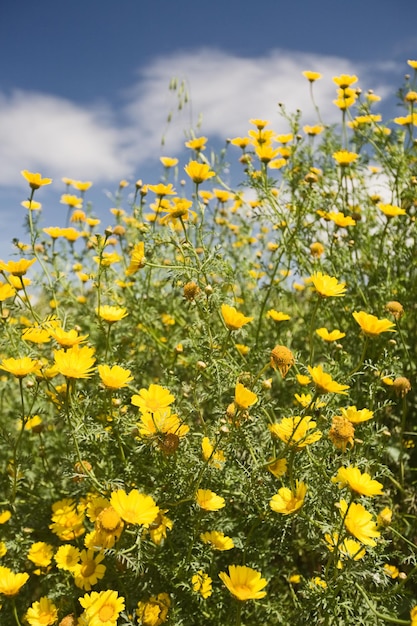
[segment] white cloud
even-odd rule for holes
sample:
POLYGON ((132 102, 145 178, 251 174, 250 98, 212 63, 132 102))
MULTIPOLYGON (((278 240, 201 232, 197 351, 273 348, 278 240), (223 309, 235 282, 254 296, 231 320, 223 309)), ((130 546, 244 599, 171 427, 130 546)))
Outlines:
POLYGON ((53 177, 67 176, 93 180, 97 182, 114 181, 133 174, 146 160, 155 159, 161 152, 161 136, 167 129, 164 153, 175 154, 183 147, 184 131, 190 128, 190 116, 192 111, 194 125, 200 112, 203 117, 202 133, 210 137, 225 138, 247 133, 249 117, 268 118, 276 131, 288 131, 287 123, 279 117, 277 102, 282 101, 290 113, 301 107, 305 124, 317 120, 310 98, 308 82, 301 75, 302 70, 309 69, 321 72, 325 76, 314 87, 317 104, 326 123, 332 123, 340 119, 340 113, 332 103, 336 93, 331 77, 341 73, 358 73, 363 89, 373 88, 381 97, 391 92, 385 72, 395 68, 358 66, 346 59, 277 50, 259 58, 243 58, 219 50, 201 49, 157 58, 139 73, 136 85, 122 94, 122 107, 117 111, 109 102, 106 107, 94 104, 87 106, 48 94, 18 91, 8 96, 0 96, 0 185, 21 185, 20 169, 29 169, 53 177), (169 80, 174 76, 187 82, 191 100, 182 112, 174 115, 172 125, 166 126, 167 115, 177 104, 175 93, 168 91, 169 80))

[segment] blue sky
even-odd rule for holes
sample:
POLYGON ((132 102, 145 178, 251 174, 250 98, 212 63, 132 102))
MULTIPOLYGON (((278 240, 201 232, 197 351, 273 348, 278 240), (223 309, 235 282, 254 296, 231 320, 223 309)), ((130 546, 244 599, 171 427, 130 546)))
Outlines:
POLYGON ((308 68, 324 74, 315 91, 323 116, 328 123, 336 122, 338 113, 332 102, 335 88, 330 77, 342 73, 357 73, 362 89, 372 88, 383 98, 380 108, 386 118, 398 114, 392 96, 407 70, 406 60, 417 58, 417 1, 405 0, 352 0, 347 3, 334 0, 263 0, 257 3, 240 0, 201 2, 186 0, 39 0, 3 1, 0 10, 0 215, 2 222, 0 237, 0 259, 9 254, 11 237, 22 236, 21 225, 25 213, 19 202, 27 197, 27 188, 19 170, 39 171, 55 181, 38 195, 45 208, 45 226, 63 224, 66 211, 59 203, 62 176, 95 181, 90 195, 96 213, 106 221, 111 202, 105 190, 113 190, 121 178, 158 182, 160 155, 176 156, 183 148, 185 130, 202 118, 201 132, 217 145, 224 138, 247 133, 249 117, 267 117, 276 131, 287 129, 278 115, 277 101, 283 101, 290 111, 301 107, 306 123, 316 121, 308 96, 308 86, 300 71, 308 68), (177 99, 167 88, 173 75, 186 82, 192 105, 176 113, 177 99), (168 112, 174 111, 173 122, 166 128, 168 112), (166 144, 161 148, 161 138, 166 130, 166 144))

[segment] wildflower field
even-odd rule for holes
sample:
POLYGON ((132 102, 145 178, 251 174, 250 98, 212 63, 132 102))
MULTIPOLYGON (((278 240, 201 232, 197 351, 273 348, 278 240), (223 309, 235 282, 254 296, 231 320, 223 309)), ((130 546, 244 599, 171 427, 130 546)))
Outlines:
MULTIPOLYGON (((67 179, 58 182, 23 169, 29 192, 21 210, 27 226, 27 241, 15 241, 14 255, 1 261, 0 413, 0 625, 5 626, 175 626, 343 624, 417 624, 417 406, 416 402, 417 332, 417 61, 408 61, 408 72, 399 91, 400 116, 384 122, 378 111, 378 94, 360 89, 357 76, 335 76, 335 105, 340 111, 340 124, 329 127, 317 108, 317 125, 303 126, 302 112, 288 113, 282 104, 276 113, 286 119, 288 134, 276 134, 273 120, 251 119, 243 137, 228 138, 221 152, 210 151, 208 138, 189 132, 186 160, 162 156, 160 183, 120 181, 104 225, 87 198, 92 183, 67 179), (67 227, 44 224, 41 204, 44 185, 62 187, 61 201, 68 213, 67 227), (229 162, 241 168, 241 183, 231 189, 224 169, 229 162)), ((313 100, 321 75, 307 70, 302 78, 313 100)))

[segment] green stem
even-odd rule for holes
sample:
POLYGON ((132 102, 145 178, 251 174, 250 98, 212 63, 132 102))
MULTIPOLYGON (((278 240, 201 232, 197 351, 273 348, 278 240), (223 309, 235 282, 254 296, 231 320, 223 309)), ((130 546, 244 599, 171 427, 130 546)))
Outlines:
POLYGON ((16 602, 14 598, 13 601, 13 613, 17 626, 21 626, 21 623, 18 616, 17 611, 16 602))
POLYGON ((391 616, 386 614, 380 613, 374 606, 368 597, 366 593, 362 587, 357 583, 355 583, 355 586, 364 599, 367 605, 375 616, 385 622, 400 624, 403 624, 409 626, 410 624, 410 620, 402 620, 391 616))

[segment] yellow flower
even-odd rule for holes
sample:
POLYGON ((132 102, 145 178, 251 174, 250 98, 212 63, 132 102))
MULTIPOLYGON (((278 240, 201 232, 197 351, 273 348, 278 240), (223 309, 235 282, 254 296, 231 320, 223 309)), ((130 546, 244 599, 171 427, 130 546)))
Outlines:
POLYGON ((303 130, 307 135, 311 136, 315 136, 319 134, 324 131, 324 126, 320 125, 316 125, 312 126, 308 125, 304 125, 306 126, 303 126, 303 130))
POLYGON ((298 383, 303 386, 310 384, 311 380, 310 377, 307 376, 302 374, 297 374, 296 377, 298 383))
POLYGON ((238 382, 235 388, 235 397, 234 401, 237 406, 241 409, 245 410, 257 402, 258 398, 256 394, 247 388, 242 384, 238 382))
POLYGON ((35 190, 43 186, 51 184, 52 179, 46 178, 42 178, 40 173, 32 173, 27 170, 23 170, 21 173, 23 177, 27 180, 31 189, 35 190))
POLYGON ((155 545, 160 545, 167 536, 167 531, 172 529, 173 525, 173 521, 164 514, 168 510, 160 510, 157 516, 154 521, 149 528, 149 533, 152 541, 155 545))
POLYGON ((29 357, 22 357, 20 358, 9 358, 3 359, 1 364, 0 369, 8 372, 18 378, 23 378, 29 374, 38 372, 40 368, 40 364, 39 361, 34 360, 29 357))
POLYGON ((318 72, 310 71, 303 71, 302 74, 308 81, 312 83, 313 82, 322 78, 322 74, 318 72))
POLYGON ((136 614, 139 619, 140 626, 159 626, 166 621, 171 602, 167 593, 160 593, 156 596, 152 596, 146 601, 142 601, 138 603, 138 607, 136 610, 136 614))
POLYGON ((30 626, 51 626, 57 622, 58 618, 58 610, 51 600, 49 600, 47 596, 42 596, 39 601, 35 601, 27 611, 25 617, 30 626))
POLYGON ((412 66, 412 68, 417 70, 417 60, 408 60, 407 63, 411 68, 412 66))
POLYGON ((327 275, 326 275, 321 272, 316 272, 311 275, 310 279, 313 284, 315 289, 319 294, 320 296, 324 297, 343 296, 346 291, 346 283, 338 283, 337 278, 327 275))
POLYGON ((13 297, 16 295, 16 291, 14 287, 8 283, 6 283, 0 282, 0 302, 3 302, 9 298, 13 297))
POLYGON ((338 330, 334 330, 329 332, 326 328, 322 327, 323 328, 316 329, 316 334, 325 341, 328 342, 333 342, 341 339, 347 335, 338 330))
POLYGON ((166 185, 162 183, 160 183, 156 185, 148 185, 147 188, 154 193, 160 198, 162 198, 168 195, 173 195, 177 194, 171 183, 166 185))
POLYGON ((28 259, 21 259, 18 261, 9 261, 6 263, 0 259, 0 271, 4 271, 9 272, 12 276, 16 276, 20 277, 24 275, 27 271, 36 261, 36 259, 26 260, 28 259))
POLYGON ((247 566, 231 565, 228 567, 229 575, 225 572, 220 572, 219 577, 232 595, 241 601, 256 599, 260 599, 266 596, 266 591, 262 591, 267 584, 267 580, 261 577, 261 573, 247 566))
POLYGON ((22 340, 25 341, 41 344, 42 343, 48 343, 50 340, 50 335, 49 331, 43 328, 34 327, 32 328, 27 328, 22 331, 22 340))
POLYGON ((59 547, 54 557, 58 569, 62 569, 68 571, 73 572, 80 560, 81 553, 78 548, 69 544, 64 544, 59 547))
POLYGON ((367 313, 363 311, 355 311, 352 315, 361 328, 362 332, 367 336, 371 337, 375 337, 384 332, 395 332, 394 328, 395 324, 385 318, 379 320, 376 316, 367 313))
POLYGON ((237 330, 244 326, 246 324, 250 322, 255 318, 251 317, 247 317, 243 314, 241 312, 237 311, 235 307, 230 306, 226 304, 221 304, 221 312, 224 322, 228 329, 232 331, 237 330))
POLYGON ((112 493, 110 501, 111 505, 125 522, 132 524, 138 524, 147 526, 153 522, 158 514, 159 509, 152 497, 141 493, 135 489, 131 490, 128 495, 122 488, 112 493))
POLYGON ((357 406, 350 406, 346 408, 341 408, 340 411, 343 417, 348 420, 352 423, 355 424, 367 421, 373 417, 373 412, 365 408, 360 410, 355 407, 357 406))
POLYGON ((69 194, 64 194, 61 196, 60 203, 61 203, 73 208, 80 209, 82 208, 83 202, 83 198, 81 198, 77 196, 69 194))
POLYGON ((346 529, 364 545, 375 546, 376 544, 374 539, 380 536, 379 532, 376 528, 376 523, 372 518, 372 514, 367 511, 361 504, 353 502, 349 505, 344 499, 339 502, 340 510, 346 529))
POLYGON ((54 351, 54 357, 56 369, 64 376, 71 379, 88 378, 92 375, 94 368, 95 357, 93 356, 94 352, 94 348, 87 346, 81 347, 77 344, 66 350, 62 349, 63 350, 54 351))
POLYGON ((43 205, 39 202, 32 200, 21 201, 21 206, 30 210, 41 210, 42 206, 43 205))
POLYGON ((71 541, 85 533, 84 522, 84 512, 76 507, 75 501, 71 498, 66 498, 53 504, 52 509, 52 523, 49 527, 62 541, 71 541))
POLYGON ((350 387, 347 385, 340 384, 333 380, 330 374, 324 372, 321 365, 314 367, 308 366, 308 370, 313 381, 316 386, 316 391, 321 394, 330 393, 337 393, 347 395, 347 390, 350 387))
POLYGON ((404 313, 404 309, 401 303, 397 301, 389 301, 385 306, 385 308, 396 320, 401 319, 404 313))
POLYGON ((34 563, 37 567, 47 567, 51 563, 53 554, 54 547, 44 542, 40 541, 40 542, 33 543, 28 553, 27 558, 34 563))
POLYGON ((187 166, 184 167, 185 171, 194 183, 198 185, 206 180, 215 176, 215 172, 211 170, 209 165, 205 163, 201 163, 197 161, 190 161, 187 166))
POLYGON ((0 511, 0 525, 5 524, 11 517, 11 511, 9 510, 2 510, 4 511, 0 511))
POLYGON ((131 400, 132 404, 138 407, 142 413, 154 413, 159 412, 165 409, 175 401, 175 397, 170 393, 168 389, 156 384, 151 384, 148 389, 142 388, 139 392, 139 394, 132 396, 131 400))
POLYGON ((193 575, 191 580, 193 587, 193 591, 200 594, 205 600, 208 597, 212 594, 212 579, 205 573, 200 570, 195 574, 193 575))
POLYGON ((270 501, 270 507, 274 512, 288 515, 296 512, 303 506, 306 493, 307 487, 304 483, 297 480, 295 490, 293 491, 288 488, 283 487, 278 490, 278 493, 273 496, 270 501))
POLYGON ((139 434, 143 437, 150 437, 159 434, 169 435, 168 434, 174 435, 179 438, 184 437, 189 431, 189 426, 183 423, 180 419, 177 414, 172 414, 169 406, 165 409, 161 409, 152 413, 142 413, 140 422, 138 424, 139 434))
POLYGON ((379 482, 372 479, 368 473, 361 473, 358 467, 347 466, 349 467, 340 467, 336 476, 331 479, 333 483, 338 483, 339 489, 347 486, 353 491, 361 495, 368 496, 382 495, 382 491, 383 485, 379 482))
POLYGON ((80 344, 88 338, 88 335, 79 336, 77 330, 73 329, 66 331, 60 327, 55 327, 57 328, 49 329, 49 333, 52 338, 61 346, 67 348, 80 344))
POLYGON ((267 468, 276 478, 280 478, 282 476, 286 474, 288 465, 287 461, 285 458, 275 459, 267 463, 267 468))
POLYGON ((109 389, 118 389, 126 387, 134 378, 130 375, 130 370, 121 367, 117 365, 111 367, 107 365, 99 365, 97 368, 99 375, 104 386, 109 389))
POLYGON ((327 213, 327 219, 334 222, 338 226, 342 228, 346 228, 348 226, 355 226, 356 224, 355 220, 351 216, 346 216, 341 212, 331 212, 327 213))
POLYGON ((291 319, 289 315, 280 311, 277 311, 273 309, 271 309, 267 311, 266 316, 267 317, 275 321, 285 321, 291 319))
POLYGON ((358 78, 356 75, 352 75, 342 74, 339 76, 333 77, 333 81, 340 89, 344 90, 357 82, 358 78))
POLYGON ((378 205, 378 209, 388 217, 393 217, 402 215, 406 215, 406 210, 394 205, 388 204, 379 203, 378 205))
POLYGON ((201 136, 203 137, 194 138, 186 142, 185 141, 185 146, 198 152, 204 150, 206 146, 205 145, 207 141, 207 137, 201 136))
POLYGON ((200 538, 204 543, 208 544, 215 550, 222 551, 226 551, 234 548, 234 544, 233 539, 227 536, 222 532, 216 531, 211 531, 200 534, 200 538))
POLYGON ((160 157, 160 160, 163 166, 167 168, 175 167, 178 163, 178 159, 177 158, 165 157, 160 157))
POLYGON ((399 576, 399 570, 396 566, 389 564, 384 564, 383 569, 385 574, 390 577, 390 578, 395 579, 399 576))
POLYGON ((115 322, 119 321, 128 315, 126 308, 122 307, 107 305, 102 305, 100 308, 96 308, 96 313, 98 316, 109 324, 115 323, 115 322))
POLYGON ((389 507, 385 507, 377 516, 377 526, 380 527, 389 527, 392 521, 393 512, 389 507))
MULTIPOLYGON (((334 532, 332 535, 325 533, 326 546, 332 553, 337 548, 339 554, 342 560, 345 559, 352 559, 356 561, 364 557, 366 553, 365 549, 357 542, 349 537, 340 542, 338 533, 334 532)), ((342 562, 338 561, 337 566, 340 570, 343 567, 342 562)))
POLYGON ((256 118, 253 118, 248 121, 253 125, 256 126, 257 129, 260 130, 264 129, 270 122, 267 120, 260 119, 256 118))
POLYGON ((354 428, 352 424, 349 420, 342 416, 334 416, 332 420, 332 425, 329 431, 328 435, 330 439, 337 449, 341 449, 344 453, 349 444, 352 448, 354 444, 354 436, 355 432, 354 428))
POLYGON ((283 418, 280 422, 271 424, 268 426, 270 431, 273 436, 278 438, 288 445, 298 450, 319 440, 322 436, 322 432, 319 430, 310 431, 316 428, 316 423, 311 416, 293 416, 283 418))
POLYGON ((284 379, 288 372, 291 367, 295 363, 295 359, 293 353, 286 347, 281 345, 277 345, 271 350, 270 357, 270 364, 273 369, 278 369, 284 379))
POLYGON ((78 191, 84 192, 90 189, 93 184, 91 181, 74 181, 76 180, 72 181, 72 186, 78 191))
POLYGON ((225 500, 212 491, 207 489, 198 489, 196 493, 196 501, 199 506, 203 509, 209 511, 217 511, 225 506, 225 500))
POLYGON ((340 150, 342 151, 337 151, 332 154, 333 158, 335 159, 336 163, 342 166, 347 166, 353 163, 357 160, 359 155, 357 153, 351 152, 344 150, 340 150))
POLYGON ((169 224, 171 222, 175 224, 175 221, 179 219, 186 220, 190 219, 190 215, 195 219, 197 215, 194 211, 190 210, 193 204, 193 202, 184 198, 173 198, 173 204, 161 208, 161 211, 167 214, 160 219, 160 223, 163 225, 169 224))
POLYGON ((216 469, 222 469, 226 460, 225 456, 222 450, 215 449, 208 437, 203 437, 202 442, 202 451, 203 459, 216 469))
POLYGON ((19 593, 22 586, 26 583, 29 578, 29 574, 25 573, 14 573, 7 567, 0 566, 0 594, 3 594, 7 596, 13 596, 19 593))
POLYGON ((79 622, 91 626, 116 626, 120 614, 125 607, 124 598, 118 596, 117 591, 109 590, 98 592, 93 592, 90 594, 85 594, 83 598, 79 598, 80 605, 85 609, 81 619, 86 621, 79 622))
POLYGON ((135 273, 140 269, 144 267, 146 263, 146 258, 144 252, 144 242, 137 242, 134 247, 131 254, 129 267, 125 271, 125 275, 131 275, 135 273))

